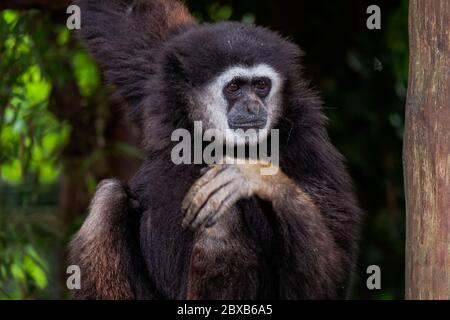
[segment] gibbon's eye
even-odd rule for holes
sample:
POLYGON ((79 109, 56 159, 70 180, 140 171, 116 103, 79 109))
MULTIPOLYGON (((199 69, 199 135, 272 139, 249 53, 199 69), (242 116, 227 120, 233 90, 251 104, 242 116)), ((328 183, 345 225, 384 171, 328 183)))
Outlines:
POLYGON ((255 84, 255 88, 258 95, 262 96, 266 96, 269 94, 271 87, 271 85, 270 80, 264 79, 259 79, 255 84))
POLYGON ((268 88, 268 85, 266 81, 262 80, 261 80, 257 82, 256 87, 259 90, 264 90, 268 88))
POLYGON ((233 82, 229 83, 226 87, 226 91, 229 93, 233 94, 237 93, 240 89, 240 87, 237 83, 233 82))

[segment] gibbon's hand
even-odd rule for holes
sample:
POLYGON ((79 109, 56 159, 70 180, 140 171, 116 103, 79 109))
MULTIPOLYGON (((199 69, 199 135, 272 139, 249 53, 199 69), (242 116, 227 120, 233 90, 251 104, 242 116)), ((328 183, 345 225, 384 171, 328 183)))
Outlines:
POLYGON ((223 164, 218 164, 210 167, 208 171, 194 183, 183 200, 182 209, 185 215, 182 226, 194 230, 204 225, 208 228, 215 224, 222 215, 235 204, 238 200, 256 195, 266 199, 268 195, 270 176, 265 176, 261 174, 261 169, 269 167, 270 164, 260 161, 254 164, 249 163, 241 164, 236 164, 234 159, 226 158, 223 164))

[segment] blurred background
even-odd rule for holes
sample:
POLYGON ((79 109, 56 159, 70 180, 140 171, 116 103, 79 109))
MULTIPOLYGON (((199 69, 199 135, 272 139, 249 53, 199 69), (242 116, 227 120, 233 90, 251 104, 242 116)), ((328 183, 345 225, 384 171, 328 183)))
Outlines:
MULTIPOLYGON (((97 66, 71 31, 66 28, 68 0, 5 0, 0 3, 0 299, 60 299, 69 297, 66 287, 66 245, 86 216, 88 204, 97 184, 101 179, 114 176, 127 181, 142 161, 139 146, 139 130, 129 123, 120 108, 108 99, 112 89, 105 86, 97 66)), ((304 64, 313 85, 322 93, 326 113, 330 120, 331 140, 346 157, 360 203, 366 213, 358 262, 350 295, 351 299, 402 299, 404 291, 404 207, 402 168, 402 142, 404 110, 408 72, 408 0, 364 1, 360 0, 334 1, 317 0, 313 1, 235 0, 192 0, 186 2, 199 21, 237 20, 267 26, 294 40, 306 53, 304 64), (382 269, 381 290, 368 290, 366 286, 366 268, 373 263, 382 269), (366 8, 372 4, 381 6, 382 30, 368 30, 366 8)))

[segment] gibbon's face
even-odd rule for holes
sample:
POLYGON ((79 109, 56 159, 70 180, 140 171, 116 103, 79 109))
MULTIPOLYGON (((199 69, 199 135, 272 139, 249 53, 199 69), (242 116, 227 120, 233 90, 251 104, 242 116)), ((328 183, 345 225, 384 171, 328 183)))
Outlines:
POLYGON ((213 80, 199 89, 194 100, 194 110, 192 115, 195 121, 202 121, 203 127, 207 129, 216 129, 220 131, 228 143, 241 144, 253 144, 265 138, 280 114, 282 78, 273 68, 266 64, 259 64, 251 67, 243 66, 232 66, 216 76, 213 80))
POLYGON ((202 130, 215 129, 225 138, 228 145, 254 144, 265 139, 277 125, 285 108, 284 103, 288 101, 286 93, 302 72, 298 61, 302 51, 294 44, 265 28, 234 22, 223 22, 219 23, 202 25, 176 37, 164 47, 162 66, 165 82, 169 84, 166 98, 171 99, 179 97, 188 108, 189 122, 202 122, 202 130))

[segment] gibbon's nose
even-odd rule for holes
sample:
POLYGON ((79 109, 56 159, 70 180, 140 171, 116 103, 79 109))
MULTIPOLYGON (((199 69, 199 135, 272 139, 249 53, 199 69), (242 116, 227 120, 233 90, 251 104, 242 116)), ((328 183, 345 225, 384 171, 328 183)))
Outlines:
POLYGON ((261 107, 259 102, 255 101, 249 101, 247 105, 247 110, 249 114, 252 114, 258 117, 260 110, 261 107))
POLYGON ((267 122, 267 113, 261 103, 257 101, 247 100, 236 104, 230 111, 228 114, 228 124, 231 129, 247 129, 251 128, 258 129, 264 128, 267 122))

